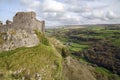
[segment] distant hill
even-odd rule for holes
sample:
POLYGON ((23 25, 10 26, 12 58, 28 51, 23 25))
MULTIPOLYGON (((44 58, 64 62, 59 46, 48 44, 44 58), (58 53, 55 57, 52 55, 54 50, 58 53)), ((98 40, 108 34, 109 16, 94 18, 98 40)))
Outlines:
POLYGON ((83 28, 90 27, 100 26, 104 27, 102 26, 106 27, 110 27, 109 28, 114 26, 115 27, 120 28, 120 24, 88 24, 84 25, 67 25, 55 26, 47 26, 46 30, 47 29, 48 29, 61 28, 70 29, 79 28, 83 28))

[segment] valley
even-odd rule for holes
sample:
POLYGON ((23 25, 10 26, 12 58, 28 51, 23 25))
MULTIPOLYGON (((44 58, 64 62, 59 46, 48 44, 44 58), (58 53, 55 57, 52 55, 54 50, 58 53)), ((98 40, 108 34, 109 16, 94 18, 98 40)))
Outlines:
MULTIPOLYGON (((120 63, 120 56, 119 58, 120 52, 120 31, 119 26, 113 25, 112 24, 110 28, 109 25, 94 25, 90 26, 88 25, 81 28, 82 27, 75 29, 77 28, 72 28, 72 29, 68 27, 69 28, 59 28, 48 30, 47 33, 51 34, 48 36, 54 36, 59 40, 66 46, 67 46, 69 53, 70 51, 69 57, 70 55, 73 59, 77 59, 78 63, 77 64, 72 64, 68 66, 70 67, 76 65, 75 67, 79 70, 79 68, 77 68, 77 66, 81 64, 81 61, 83 64, 87 64, 93 67, 95 69, 91 70, 91 73, 89 73, 93 75, 92 72, 95 73, 94 76, 98 80, 118 80, 120 79, 119 75, 120 63)), ((78 79, 76 80, 81 80, 81 79, 77 77, 79 77, 79 75, 77 76, 71 75, 68 77, 73 76, 78 79)), ((73 74, 75 70, 74 68, 70 68, 73 69, 73 74)), ((90 79, 89 77, 89 80, 93 80, 95 79, 90 79)), ((73 79, 69 79, 67 80, 71 80, 73 79)), ((72 72, 67 72, 70 73, 72 72)), ((86 80, 88 79, 83 79, 86 80)), ((86 67, 85 65, 84 67, 86 67)), ((88 67, 87 69, 89 69, 88 67)), ((75 74, 77 75, 77 73, 75 74)), ((84 72, 83 73, 84 75, 84 72)))

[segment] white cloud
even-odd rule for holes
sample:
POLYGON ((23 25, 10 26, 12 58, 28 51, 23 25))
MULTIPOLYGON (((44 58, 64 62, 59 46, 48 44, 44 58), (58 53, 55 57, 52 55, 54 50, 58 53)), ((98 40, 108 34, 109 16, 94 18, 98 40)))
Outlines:
POLYGON ((120 18, 120 16, 119 16, 112 11, 108 11, 106 15, 109 19, 115 19, 120 18))
POLYGON ((88 12, 92 10, 90 6, 88 5, 67 5, 67 10, 73 12, 77 12, 75 13, 80 12, 88 12))
POLYGON ((40 19, 42 19, 46 20, 48 26, 49 25, 62 25, 67 24, 65 25, 70 24, 82 24, 82 23, 86 24, 90 23, 88 24, 97 23, 111 23, 111 22, 115 23, 120 21, 120 14, 119 16, 120 12, 119 8, 120 6, 120 1, 118 0, 21 0, 22 6, 23 4, 26 8, 26 10, 29 10, 36 11, 40 19))
POLYGON ((64 5, 60 2, 53 0, 44 0, 43 5, 43 11, 47 11, 50 12, 48 11, 53 12, 59 12, 64 11, 64 5))

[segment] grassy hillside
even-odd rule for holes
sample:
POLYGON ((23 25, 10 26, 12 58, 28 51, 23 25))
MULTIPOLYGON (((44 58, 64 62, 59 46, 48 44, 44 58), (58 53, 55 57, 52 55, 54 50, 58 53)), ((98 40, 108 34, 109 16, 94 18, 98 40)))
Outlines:
MULTIPOLYGON (((49 45, 46 45, 47 41, 45 40, 41 40, 44 42, 42 42, 37 46, 29 48, 21 47, 23 48, 18 48, 14 50, 10 51, 5 51, 0 53, 0 80, 20 80, 24 78, 26 79, 24 80, 31 80, 29 79, 35 80, 39 78, 41 78, 43 80, 54 80, 52 79, 59 80, 61 77, 61 73, 62 67, 61 63, 62 61, 62 57, 60 55, 53 46, 49 43, 49 45), (40 75, 37 77, 35 76, 40 75)), ((39 38, 41 34, 37 34, 38 36, 39 38)))

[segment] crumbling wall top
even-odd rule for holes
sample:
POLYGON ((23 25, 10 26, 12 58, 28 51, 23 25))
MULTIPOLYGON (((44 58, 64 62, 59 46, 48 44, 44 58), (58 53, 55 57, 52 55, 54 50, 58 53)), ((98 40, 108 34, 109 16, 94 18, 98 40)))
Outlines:
POLYGON ((17 12, 15 16, 13 18, 13 22, 16 22, 22 20, 22 21, 27 20, 35 19, 36 17, 36 13, 34 12, 17 12))
POLYGON ((1 20, 0 22, 0 26, 4 25, 3 24, 1 20))
POLYGON ((6 20, 6 25, 8 25, 12 24, 12 21, 8 20, 6 20))
POLYGON ((17 12, 15 16, 13 18, 13 22, 12 22, 8 20, 7 20, 5 25, 4 26, 0 20, 0 29, 2 32, 3 28, 3 27, 7 30, 8 29, 12 29, 10 28, 18 30, 19 29, 23 29, 29 32, 33 31, 37 29, 42 32, 44 32, 45 22, 44 21, 40 21, 36 19, 36 13, 34 12, 17 12))

